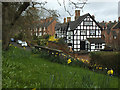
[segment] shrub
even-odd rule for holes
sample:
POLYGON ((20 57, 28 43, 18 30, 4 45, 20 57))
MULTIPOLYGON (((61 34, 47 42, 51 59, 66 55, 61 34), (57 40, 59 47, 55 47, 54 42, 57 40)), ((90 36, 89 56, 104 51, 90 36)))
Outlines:
POLYGON ((60 44, 65 45, 66 43, 64 38, 60 38, 57 43, 60 44))
POLYGON ((120 57, 120 52, 91 52, 90 55, 91 61, 90 59, 90 64, 93 65, 95 64, 100 65, 104 67, 106 67, 110 69, 113 69, 117 75, 119 73, 118 70, 118 63, 120 63, 119 59, 120 57))

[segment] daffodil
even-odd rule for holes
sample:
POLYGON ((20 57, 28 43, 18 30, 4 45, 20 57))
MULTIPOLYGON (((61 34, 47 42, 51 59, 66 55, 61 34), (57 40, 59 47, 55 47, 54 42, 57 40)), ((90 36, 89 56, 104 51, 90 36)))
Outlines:
POLYGON ((106 68, 105 68, 106 70, 108 69, 106 68))
POLYGON ((9 44, 9 46, 12 46, 12 44, 9 44))
POLYGON ((68 59, 68 64, 72 62, 71 59, 68 59))
POLYGON ((59 52, 55 53, 58 54, 58 53, 59 52))
POLYGON ((113 70, 111 69, 110 71, 109 69, 107 73, 110 75, 113 75, 113 70))
POLYGON ((54 54, 53 51, 52 54, 54 54))
POLYGON ((98 67, 95 68, 98 69, 98 67))
POLYGON ((76 59, 73 60, 76 61, 76 59))
POLYGON ((16 48, 16 47, 15 46, 15 48, 16 48))
POLYGON ((99 67, 99 69, 102 69, 102 67, 99 67))
POLYGON ((31 89, 34 90, 36 90, 36 88, 31 89))
POLYGON ((23 47, 25 51, 25 49, 27 48, 23 47))

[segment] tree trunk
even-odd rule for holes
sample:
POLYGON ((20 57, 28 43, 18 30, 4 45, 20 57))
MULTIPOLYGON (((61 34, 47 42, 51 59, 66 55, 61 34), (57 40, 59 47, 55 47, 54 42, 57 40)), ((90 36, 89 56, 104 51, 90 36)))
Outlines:
POLYGON ((3 17, 2 23, 2 27, 3 25, 2 30, 2 48, 3 50, 7 50, 8 48, 9 41, 10 39, 9 40, 10 33, 10 29, 12 25, 10 25, 9 14, 9 10, 6 6, 5 8, 3 4, 2 11, 3 11, 2 14, 2 19, 3 17))
POLYGON ((3 4, 2 7, 2 19, 3 17, 2 24, 3 28, 2 29, 2 48, 3 50, 7 50, 8 48, 9 43, 10 39, 10 32, 12 29, 12 28, 14 25, 16 21, 16 19, 17 21, 23 11, 27 10, 25 9, 31 4, 29 2, 25 2, 22 4, 20 4, 20 8, 19 6, 18 10, 14 10, 13 12, 10 11, 10 8, 12 8, 11 5, 13 4, 9 3, 5 3, 7 2, 3 3, 1 4, 3 4), (14 14, 11 14, 12 12, 14 14), (14 16, 9 16, 12 15, 14 16))

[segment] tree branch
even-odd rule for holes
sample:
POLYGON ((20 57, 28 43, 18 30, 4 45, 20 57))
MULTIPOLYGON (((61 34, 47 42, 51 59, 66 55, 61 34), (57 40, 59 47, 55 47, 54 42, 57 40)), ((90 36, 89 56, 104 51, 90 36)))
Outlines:
POLYGON ((18 9, 18 10, 15 14, 15 16, 12 23, 10 24, 14 25, 14 24, 18 18, 19 18, 23 11, 25 11, 30 4, 29 2, 24 2, 23 5, 21 5, 18 9))

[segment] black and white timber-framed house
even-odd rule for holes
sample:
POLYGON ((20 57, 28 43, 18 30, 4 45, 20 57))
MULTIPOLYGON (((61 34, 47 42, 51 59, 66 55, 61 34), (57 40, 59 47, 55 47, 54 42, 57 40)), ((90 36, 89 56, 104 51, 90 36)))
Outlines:
MULTIPOLYGON (((66 41, 66 42, 70 48, 73 48, 71 49, 75 52, 80 52, 82 50, 89 51, 87 52, 94 51, 99 51, 105 48, 105 42, 102 38, 101 40, 101 35, 102 29, 99 25, 95 20, 94 16, 92 16, 88 13, 82 16, 80 16, 80 10, 76 10, 75 13, 75 21, 72 21, 66 20, 70 22, 67 23, 67 27, 66 27, 64 32, 66 32, 66 37, 65 35, 66 41)), ((57 37, 59 37, 58 35, 60 34, 56 33, 57 35, 57 37)), ((57 30, 56 28, 55 30, 57 30)), ((60 28, 59 30, 61 30, 60 28)))

